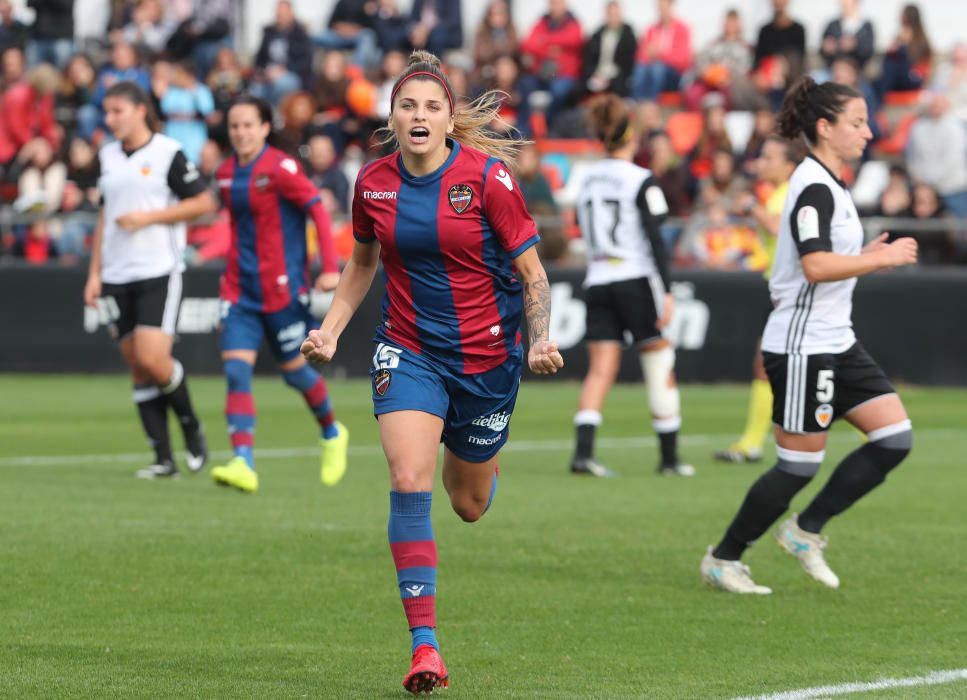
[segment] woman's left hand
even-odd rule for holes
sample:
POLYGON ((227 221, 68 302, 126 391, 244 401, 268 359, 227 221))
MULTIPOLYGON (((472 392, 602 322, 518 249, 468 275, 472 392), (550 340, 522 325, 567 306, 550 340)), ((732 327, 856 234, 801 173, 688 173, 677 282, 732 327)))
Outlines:
POLYGON ((146 227, 151 224, 150 216, 150 212, 129 212, 120 216, 116 220, 116 224, 123 230, 130 233, 146 227))
POLYGON ((528 352, 528 362, 530 369, 533 373, 542 375, 547 374, 553 374, 563 367, 564 362, 556 343, 549 341, 540 341, 531 345, 528 352))

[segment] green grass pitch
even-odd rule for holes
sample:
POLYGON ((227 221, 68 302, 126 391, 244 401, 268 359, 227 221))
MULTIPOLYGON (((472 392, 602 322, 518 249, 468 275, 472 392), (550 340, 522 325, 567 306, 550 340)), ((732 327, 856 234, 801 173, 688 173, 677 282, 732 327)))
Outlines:
MULTIPOLYGON (((762 466, 716 466, 709 456, 740 429, 746 405, 745 387, 684 387, 683 455, 699 469, 693 480, 656 477, 656 453, 641 387, 619 386, 608 400, 598 457, 622 474, 616 481, 573 478, 566 473, 578 387, 575 383, 524 383, 493 509, 476 525, 458 521, 438 484, 433 518, 440 558, 438 604, 439 636, 452 679, 447 698, 601 698, 722 699, 828 684, 906 677, 967 666, 967 509, 967 390, 902 389, 916 432, 914 454, 882 487, 829 527, 828 560, 844 581, 840 591, 823 590, 767 537, 747 554, 757 580, 776 589, 770 598, 733 597, 702 588, 697 568, 706 546, 718 537, 762 466)), ((0 377, 0 697, 217 698, 401 698, 410 645, 386 540, 387 484, 366 382, 331 382, 337 413, 352 431, 350 472, 335 490, 319 484, 315 431, 300 397, 274 378, 256 379, 260 491, 252 497, 214 487, 207 473, 159 484, 131 478, 147 457, 124 377, 0 377)), ((191 385, 213 449, 226 454, 220 378, 192 378, 191 385)), ((860 698, 966 698, 967 682, 854 695, 860 698)), ((833 432, 823 473, 793 504, 800 509, 838 459, 858 443, 856 434, 841 426, 833 432)))

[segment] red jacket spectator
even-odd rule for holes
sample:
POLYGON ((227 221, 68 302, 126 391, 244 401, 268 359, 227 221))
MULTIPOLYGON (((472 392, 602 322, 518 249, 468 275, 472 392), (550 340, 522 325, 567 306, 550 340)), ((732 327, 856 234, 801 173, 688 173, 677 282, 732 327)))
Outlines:
POLYGON ((673 68, 680 74, 688 70, 692 63, 692 55, 690 31, 689 26, 676 18, 670 18, 668 22, 664 24, 660 22, 649 27, 640 39, 636 55, 636 64, 643 64, 657 60, 673 68))
POLYGON ((53 108, 53 93, 42 94, 32 85, 27 82, 20 82, 5 92, 0 100, 0 163, 5 164, 12 161, 23 146, 35 138, 41 137, 48 141, 55 150, 59 147, 60 135, 56 127, 53 108))
POLYGON ((529 67, 530 73, 540 73, 547 61, 556 62, 554 77, 580 79, 582 72, 582 57, 584 41, 581 26, 571 13, 567 12, 562 18, 556 20, 549 15, 542 17, 535 25, 521 45, 521 52, 532 61, 529 67))

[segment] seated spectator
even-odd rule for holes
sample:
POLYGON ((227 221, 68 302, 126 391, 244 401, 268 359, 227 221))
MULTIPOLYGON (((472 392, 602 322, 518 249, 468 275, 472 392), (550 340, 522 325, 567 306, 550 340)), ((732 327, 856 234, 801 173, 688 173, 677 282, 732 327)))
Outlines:
POLYGON ((345 142, 345 136, 340 123, 350 112, 346 96, 350 82, 345 73, 345 57, 340 51, 330 51, 325 54, 322 64, 322 68, 316 80, 312 93, 318 111, 313 120, 313 124, 324 128, 341 150, 345 142))
POLYGON ((338 156, 332 139, 326 134, 314 134, 309 137, 306 150, 307 154, 305 160, 306 174, 316 187, 324 194, 330 214, 334 216, 338 215, 347 216, 349 209, 349 184, 348 179, 338 164, 338 156))
POLYGON ((918 5, 908 4, 902 8, 900 20, 900 31, 884 55, 881 73, 875 85, 878 98, 882 101, 886 93, 896 91, 918 90, 924 86, 930 72, 933 55, 931 44, 925 32, 918 5))
POLYGON ((305 91, 297 91, 285 96, 279 106, 279 113, 282 123, 279 133, 283 149, 293 153, 306 143, 313 123, 316 116, 316 104, 311 94, 305 91))
POLYGON ((548 12, 534 26, 521 45, 522 60, 525 72, 520 81, 523 102, 518 119, 518 125, 523 134, 530 134, 531 95, 538 90, 548 90, 551 99, 546 109, 547 119, 550 123, 567 102, 581 77, 583 48, 584 42, 581 25, 568 8, 567 0, 548 0, 548 12))
POLYGON ((685 92, 684 104, 686 109, 697 111, 705 94, 714 91, 720 92, 726 97, 727 103, 732 109, 751 110, 755 103, 756 95, 748 76, 752 63, 752 48, 744 38, 740 15, 733 9, 726 12, 722 34, 695 57, 694 79, 685 92))
POLYGON ((698 196, 693 207, 693 213, 700 215, 714 204, 719 204, 730 214, 737 210, 737 203, 740 196, 750 191, 750 183, 745 177, 736 172, 734 156, 729 148, 721 146, 714 153, 709 176, 700 180, 698 196))
POLYGON ((210 180, 214 177, 218 167, 224 159, 225 153, 221 147, 215 140, 208 139, 202 147, 197 168, 202 175, 210 180))
POLYGON ((653 131, 647 138, 649 168, 654 176, 667 201, 670 217, 686 217, 691 211, 691 178, 685 165, 675 151, 667 134, 662 131, 653 131))
MULTIPOLYGON (((875 209, 869 214, 876 217, 895 218, 905 217, 912 203, 912 196, 909 177, 905 169, 899 166, 891 166, 887 182, 880 196, 875 209)), ((860 215, 868 214, 860 211, 860 215)))
POLYGON ((397 78, 405 69, 407 65, 407 56, 401 51, 386 51, 383 56, 377 88, 377 95, 375 115, 385 121, 390 115, 392 90, 397 78))
POLYGON ((691 153, 689 160, 690 171, 695 178, 701 179, 711 174, 713 156, 720 150, 732 151, 732 145, 725 128, 725 101, 721 94, 712 92, 706 95, 702 102, 703 127, 697 143, 691 153))
POLYGON ((222 48, 232 46, 237 0, 191 0, 191 14, 186 17, 180 17, 181 21, 169 38, 165 49, 175 61, 190 58, 197 71, 196 75, 199 80, 204 80, 213 65, 216 54, 222 48))
POLYGON ((14 256, 23 258, 27 262, 31 264, 42 265, 57 257, 57 250, 49 230, 48 220, 42 219, 29 224, 21 234, 16 236, 12 252, 14 256))
POLYGON ((635 62, 636 40, 631 26, 624 21, 620 1, 610 0, 606 6, 605 23, 590 38, 586 44, 583 63, 583 84, 587 93, 611 92, 626 98, 631 93, 631 77, 635 62))
POLYGON ((958 118, 951 113, 949 99, 942 93, 934 93, 928 98, 924 112, 917 119, 910 131, 906 154, 906 160, 910 175, 915 182, 927 184, 938 192, 949 211, 959 218, 967 218, 967 132, 958 118))
POLYGON ((686 256, 699 266, 707 269, 730 270, 764 271, 768 263, 768 256, 759 237, 750 225, 733 221, 729 216, 728 211, 721 203, 716 202, 709 205, 702 214, 694 216, 687 226, 681 245, 686 256))
POLYGON ((535 143, 528 143, 521 148, 518 158, 517 180, 528 209, 535 218, 541 237, 539 252, 544 260, 552 260, 560 258, 566 254, 567 246, 559 209, 553 195, 549 181, 542 171, 541 155, 535 143))
POLYGON ((112 44, 111 62, 100 70, 97 79, 93 99, 93 103, 98 109, 102 109, 102 104, 106 91, 116 83, 129 80, 135 82, 147 92, 151 91, 151 86, 149 76, 146 70, 140 66, 137 54, 131 44, 123 40, 117 40, 112 44))
POLYGON ((65 215, 62 220, 62 229, 57 243, 59 253, 63 258, 76 259, 86 256, 89 251, 89 241, 94 231, 96 215, 100 206, 100 195, 98 189, 98 171, 96 152, 86 139, 76 137, 70 141, 67 165, 67 180, 61 205, 61 210, 65 215))
POLYGON ((18 179, 18 196, 13 208, 19 212, 51 213, 59 209, 62 200, 67 173, 66 165, 57 159, 57 153, 50 142, 43 138, 36 138, 26 144, 17 156, 21 163, 22 171, 18 179))
POLYGON ((14 47, 24 51, 29 35, 29 27, 20 20, 14 17, 12 4, 10 0, 0 0, 0 52, 5 51, 9 48, 14 47))
POLYGON ((506 0, 491 0, 483 18, 475 33, 473 44, 473 56, 476 70, 472 77, 475 85, 484 86, 494 78, 495 64, 498 58, 504 56, 515 56, 518 52, 519 42, 506 0))
POLYGON ((287 94, 299 89, 308 89, 311 85, 311 71, 313 52, 312 45, 304 27, 295 18, 290 0, 279 0, 276 6, 275 23, 264 27, 262 40, 254 62, 255 73, 251 89, 252 94, 275 105, 287 94))
POLYGON ((952 112, 967 126, 967 44, 959 42, 954 45, 949 54, 947 61, 938 68, 932 90, 945 93, 951 101, 952 112))
POLYGON ((773 0, 774 15, 773 20, 760 29, 754 53, 753 69, 756 73, 756 82, 759 89, 767 95, 777 111, 787 87, 797 80, 804 72, 806 47, 804 26, 792 18, 787 11, 790 0, 773 0))
POLYGON ((214 99, 208 87, 196 79, 194 66, 186 60, 173 65, 170 74, 170 84, 160 81, 155 84, 155 95, 160 101, 160 114, 165 122, 164 133, 181 144, 186 158, 193 163, 198 163, 202 148, 207 140, 207 127, 205 119, 214 109, 214 99))
POLYGON ((98 109, 93 104, 94 91, 96 86, 96 74, 90 59, 82 54, 75 54, 69 61, 64 72, 64 78, 55 99, 55 114, 57 121, 69 135, 76 131, 84 140, 93 141, 95 131, 99 124, 100 116, 98 109))
POLYGON ((741 173, 751 177, 755 177, 755 163, 761 155, 763 147, 766 141, 776 130, 776 114, 767 104, 763 104, 760 97, 760 103, 754 113, 753 130, 739 159, 741 173))
POLYGON ((352 63, 365 69, 375 64, 379 57, 379 50, 377 46, 377 39, 372 26, 373 20, 372 0, 337 0, 327 24, 327 29, 320 34, 313 37, 313 44, 328 51, 353 51, 352 63))
POLYGON ((914 186, 910 208, 903 214, 913 220, 910 230, 904 230, 902 226, 891 228, 890 235, 891 241, 901 237, 911 237, 917 239, 920 262, 924 264, 943 264, 952 262, 955 254, 956 244, 956 229, 951 225, 952 218, 937 192, 927 184, 921 183, 914 186), (933 222, 937 227, 929 226, 933 222))
POLYGON ((449 0, 413 0, 410 20, 409 39, 413 49, 424 49, 442 58, 448 50, 463 48, 462 13, 462 3, 449 0))
POLYGON ((175 28, 174 23, 165 16, 164 8, 160 0, 139 0, 132 13, 130 21, 121 31, 122 39, 133 46, 144 55, 151 56, 159 56, 165 49, 169 38, 175 28))
POLYGON ((835 59, 832 64, 830 78, 833 82, 851 87, 862 94, 866 102, 869 118, 868 122, 873 136, 864 153, 864 162, 869 156, 873 146, 882 136, 881 128, 875 116, 879 110, 880 103, 871 84, 866 81, 854 59, 849 56, 843 55, 835 59))
POLYGON ((377 0, 376 9, 370 20, 376 39, 376 46, 382 51, 400 51, 408 54, 412 49, 408 33, 409 21, 402 13, 396 0, 377 0))
POLYGON ((864 70, 875 49, 875 40, 874 29, 870 21, 863 17, 860 11, 860 0, 840 0, 841 15, 829 23, 824 30, 820 53, 825 62, 827 69, 831 70, 833 62, 839 57, 848 57, 854 60, 860 72, 864 70))
POLYGON ((34 18, 30 30, 30 39, 26 47, 28 65, 35 66, 44 63, 52 64, 59 70, 63 69, 74 50, 74 0, 29 0, 26 4, 34 10, 34 18))
POLYGON ((60 82, 59 72, 48 64, 40 64, 30 70, 25 79, 7 89, 0 97, 0 173, 6 182, 13 182, 26 170, 30 168, 45 170, 52 164, 54 155, 60 147, 60 133, 54 118, 53 99, 60 82))
POLYGON ((25 58, 23 50, 16 46, 5 49, 0 57, 0 91, 5 91, 18 82, 22 80, 25 74, 26 66, 25 58))
POLYGON ((688 25, 672 15, 673 0, 657 0, 659 21, 646 29, 638 44, 632 81, 632 94, 635 99, 655 100, 662 91, 678 91, 682 75, 690 68, 692 60, 691 33, 688 25))
POLYGON ((504 123, 494 125, 497 131, 508 132, 511 127, 517 127, 523 99, 519 85, 520 71, 517 61, 511 56, 501 56, 496 59, 494 75, 487 88, 499 91, 505 94, 502 100, 499 118, 504 123))
POLYGON ((206 120, 208 125, 209 137, 215 140, 220 148, 227 149, 229 145, 225 117, 227 110, 234 99, 245 91, 246 87, 245 77, 237 55, 232 48, 223 48, 218 51, 212 68, 207 78, 206 83, 213 96, 215 107, 206 120))

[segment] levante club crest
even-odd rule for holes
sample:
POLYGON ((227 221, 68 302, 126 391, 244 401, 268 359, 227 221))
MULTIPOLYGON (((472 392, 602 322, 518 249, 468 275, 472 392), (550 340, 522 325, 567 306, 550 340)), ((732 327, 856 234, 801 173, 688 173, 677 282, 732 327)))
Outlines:
POLYGON ((381 396, 385 395, 389 388, 391 381, 391 372, 386 369, 381 369, 376 372, 373 378, 374 388, 377 394, 381 396))
POLYGON ((469 185, 463 184, 458 184, 451 187, 448 192, 449 203, 457 214, 461 214, 470 206, 473 196, 473 192, 469 185))

